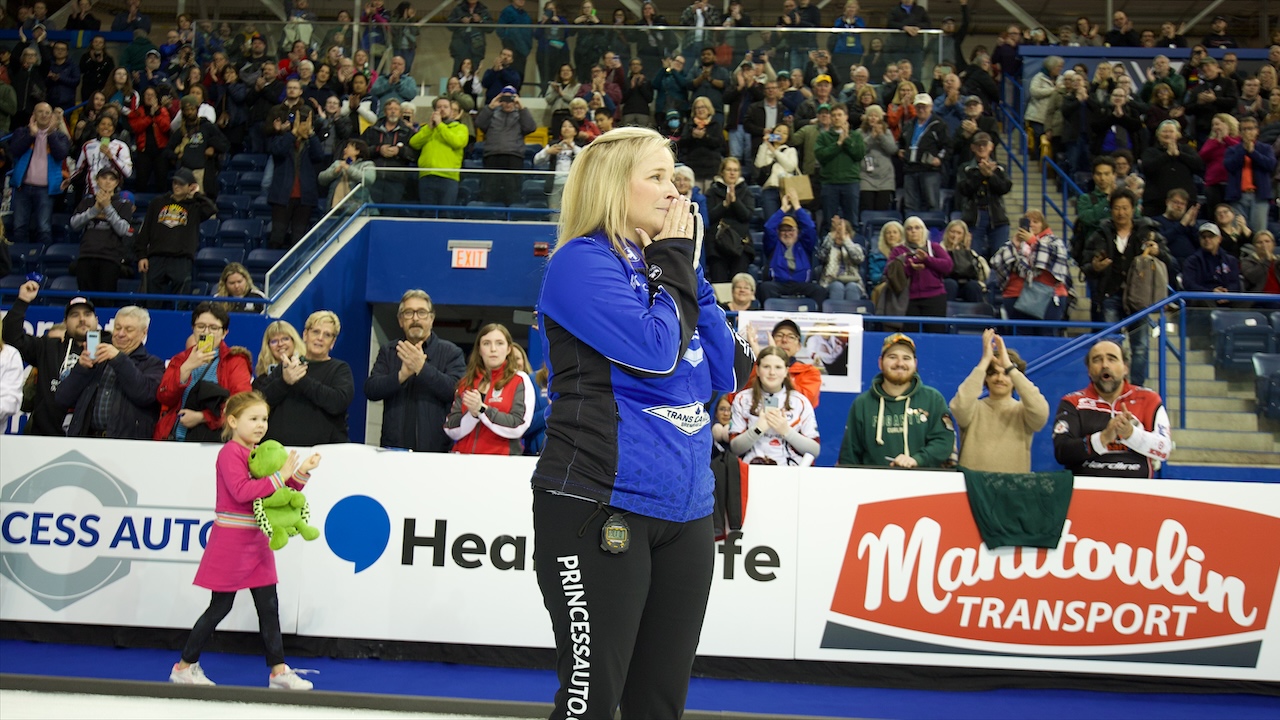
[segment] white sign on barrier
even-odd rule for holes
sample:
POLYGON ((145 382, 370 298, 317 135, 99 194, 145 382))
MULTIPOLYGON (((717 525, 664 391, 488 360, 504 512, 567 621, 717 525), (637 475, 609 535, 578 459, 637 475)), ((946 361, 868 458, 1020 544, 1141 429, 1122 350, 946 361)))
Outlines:
MULTIPOLYGON (((714 580, 699 652, 706 655, 1280 681, 1280 633, 1272 619, 1280 610, 1280 485, 1077 478, 1063 539, 1055 550, 987 549, 981 544, 959 473, 752 466, 744 529, 717 546, 714 580)), ((308 543, 295 538, 278 555, 282 628, 302 635, 549 648, 552 634, 534 576, 530 478, 535 459, 402 453, 356 445, 318 447, 324 459, 306 490, 322 539, 308 543)), ((0 445, 0 617, 6 620, 188 628, 208 603, 208 592, 190 585, 212 517, 216 446, 4 436, 0 445)), ((223 628, 255 630, 252 602, 242 601, 223 628)))

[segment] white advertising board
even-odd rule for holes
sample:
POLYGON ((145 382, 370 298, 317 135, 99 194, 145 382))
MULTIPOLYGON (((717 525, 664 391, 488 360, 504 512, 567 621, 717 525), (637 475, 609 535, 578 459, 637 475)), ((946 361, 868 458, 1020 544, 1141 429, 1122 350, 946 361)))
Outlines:
MULTIPOLYGON (((1269 484, 1077 478, 1066 527, 1056 550, 988 549, 981 543, 959 473, 752 466, 744 528, 717 546, 713 585, 699 653, 710 656, 864 662, 1280 681, 1280 634, 1273 619, 1280 610, 1280 486, 1269 484)), ((278 555, 282 628, 300 635, 523 647, 551 647, 551 631, 534 576, 530 478, 534 459, 396 453, 360 445, 321 446, 322 461, 307 490, 318 541, 293 540, 278 555)), ((191 585, 212 514, 216 446, 0 436, 0 617, 6 620, 188 628, 208 603, 208 593, 191 585)), ((251 601, 244 597, 222 628, 251 631, 257 628, 251 601)))

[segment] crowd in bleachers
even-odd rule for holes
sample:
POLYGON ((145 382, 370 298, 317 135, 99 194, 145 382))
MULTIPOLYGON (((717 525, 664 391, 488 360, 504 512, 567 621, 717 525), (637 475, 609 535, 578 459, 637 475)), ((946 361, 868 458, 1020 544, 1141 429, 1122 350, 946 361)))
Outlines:
MULTIPOLYGON (((1024 111, 1034 153, 1044 148, 1084 190, 1071 236, 1038 213, 1010 214, 1003 198, 1011 189, 1002 130, 1000 79, 1022 80, 1021 43, 1184 48, 1186 29, 1166 23, 1159 33, 1135 31, 1122 11, 1105 31, 1084 19, 1053 34, 1011 26, 991 41, 963 50, 970 24, 967 3, 939 23, 909 0, 884 15, 885 34, 771 32, 771 28, 872 28, 855 0, 827 20, 812 1, 784 0, 778 17, 755 21, 735 2, 726 13, 704 0, 693 1, 672 23, 649 2, 635 21, 620 7, 606 23, 589 0, 574 13, 551 2, 535 20, 518 0, 501 10, 462 0, 448 13, 450 67, 416 62, 418 33, 408 2, 390 11, 379 0, 369 4, 351 57, 350 14, 340 10, 329 30, 304 1, 288 8, 290 21, 278 32, 181 16, 162 34, 134 1, 110 25, 135 39, 114 57, 99 36, 75 62, 65 41, 48 42, 48 10, 41 1, 19 9, 20 42, 4 55, 0 87, 14 90, 17 102, 0 124, 12 128, 5 161, 12 170, 11 265, 0 286, 15 287, 33 270, 58 289, 201 293, 262 286, 266 270, 306 233, 322 211, 358 185, 370 202, 460 206, 457 217, 504 218, 508 206, 549 211, 519 217, 549 220, 576 151, 617 124, 654 126, 672 138, 680 164, 676 186, 699 206, 707 223, 707 274, 716 283, 750 275, 760 302, 803 298, 818 309, 829 300, 891 315, 998 314, 1011 318, 1060 319, 1086 290, 1072 286, 1080 266, 1097 319, 1116 319, 1133 253, 1120 246, 1106 268, 1096 260, 1112 236, 1113 190, 1128 188, 1137 230, 1151 229, 1174 287, 1273 290, 1279 285, 1269 231, 1276 142, 1280 137, 1279 45, 1256 73, 1243 72, 1230 51, 1217 60, 1204 50, 1237 47, 1221 16, 1179 71, 1158 56, 1146 78, 1131 79, 1124 64, 1101 62, 1093 73, 1050 56, 1025 88, 1024 111), (1228 260, 1198 259, 1200 222, 1215 220, 1228 260), (939 28, 941 55, 926 51, 920 29, 939 28), (524 102, 534 95, 546 104, 538 119, 524 102), (234 262, 245 282, 219 282, 234 262), (98 187, 103 174, 117 176, 113 195, 98 187), (526 142, 537 128, 547 128, 547 143, 526 142), (544 177, 520 177, 533 167, 552 171, 544 177), (725 34, 710 28, 760 29, 725 34), (444 92, 427 102, 444 77, 444 92)), ((78 8, 67 29, 98 29, 92 8, 78 8)))

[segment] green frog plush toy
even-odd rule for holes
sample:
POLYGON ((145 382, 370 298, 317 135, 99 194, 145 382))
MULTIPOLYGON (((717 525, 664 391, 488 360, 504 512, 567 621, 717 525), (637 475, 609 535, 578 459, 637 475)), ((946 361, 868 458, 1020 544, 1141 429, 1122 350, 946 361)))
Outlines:
MULTIPOLYGON (((258 525, 270 539, 269 544, 272 550, 278 551, 286 545, 290 536, 301 535, 304 540, 311 541, 319 537, 321 531, 308 524, 310 516, 308 504, 303 493, 289 487, 281 487, 268 497, 258 499, 253 502, 254 515, 258 525)), ((251 452, 248 463, 251 476, 255 478, 267 477, 279 471, 284 465, 288 457, 288 451, 277 441, 269 440, 260 444, 251 452)))

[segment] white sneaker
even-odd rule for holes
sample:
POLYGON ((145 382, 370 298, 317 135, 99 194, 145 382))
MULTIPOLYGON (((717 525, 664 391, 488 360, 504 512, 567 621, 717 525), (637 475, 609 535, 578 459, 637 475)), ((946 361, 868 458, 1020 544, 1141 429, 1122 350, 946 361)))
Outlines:
POLYGON ((270 677, 268 687, 272 689, 299 690, 311 690, 313 687, 313 683, 300 677, 297 671, 286 665, 284 672, 270 677))
POLYGON ((177 664, 174 665, 169 678, 171 683, 180 684, 208 686, 213 686, 217 684, 207 677, 198 662, 183 669, 179 669, 177 664))

